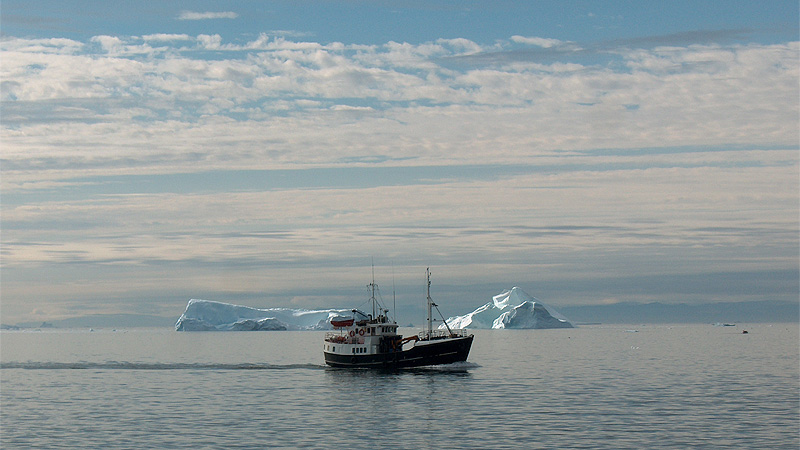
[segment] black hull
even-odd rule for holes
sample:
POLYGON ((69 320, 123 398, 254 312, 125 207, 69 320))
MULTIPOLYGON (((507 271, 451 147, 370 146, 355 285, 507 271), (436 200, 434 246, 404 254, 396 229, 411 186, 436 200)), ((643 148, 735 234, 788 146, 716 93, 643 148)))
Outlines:
POLYGON ((460 337, 418 342, 409 350, 368 355, 342 355, 325 352, 324 355, 326 364, 333 367, 346 368, 401 368, 448 364, 466 361, 473 341, 473 335, 460 337))

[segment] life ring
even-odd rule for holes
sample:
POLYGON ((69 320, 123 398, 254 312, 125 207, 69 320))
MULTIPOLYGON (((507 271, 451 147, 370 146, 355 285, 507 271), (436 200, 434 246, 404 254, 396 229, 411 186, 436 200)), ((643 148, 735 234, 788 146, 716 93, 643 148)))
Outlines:
POLYGON ((364 329, 360 329, 359 331, 359 335, 362 336, 365 334, 365 330, 364 329))
POLYGON ((355 332, 356 331, 352 330, 349 333, 349 334, 351 337, 355 336, 355 332))

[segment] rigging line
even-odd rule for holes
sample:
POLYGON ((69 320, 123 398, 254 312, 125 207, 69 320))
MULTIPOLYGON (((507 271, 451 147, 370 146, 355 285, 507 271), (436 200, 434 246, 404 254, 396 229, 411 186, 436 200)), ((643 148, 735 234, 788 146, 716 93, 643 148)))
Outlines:
POLYGON ((454 334, 453 333, 443 316, 437 305, 434 303, 433 305, 436 309, 442 319, 442 321, 445 325, 446 328, 448 332, 448 335, 452 336, 454 334))

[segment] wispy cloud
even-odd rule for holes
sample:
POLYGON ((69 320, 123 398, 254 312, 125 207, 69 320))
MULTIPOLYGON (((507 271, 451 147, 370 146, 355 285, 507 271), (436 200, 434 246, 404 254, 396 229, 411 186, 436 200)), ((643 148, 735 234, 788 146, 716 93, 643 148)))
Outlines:
POLYGON ((516 35, 510 38, 512 42, 529 45, 533 45, 544 48, 550 48, 559 46, 563 46, 567 43, 557 39, 536 37, 527 37, 516 35))
POLYGON ((146 42, 162 42, 185 41, 191 41, 196 39, 186 34, 168 34, 160 33, 162 34, 157 34, 145 35, 141 38, 146 42))
POLYGON ((178 17, 179 20, 199 20, 222 19, 234 19, 238 18, 238 14, 234 12, 203 12, 183 11, 178 17))
POLYGON ((650 51, 664 47, 684 48, 693 46, 730 47, 732 42, 744 41, 754 31, 747 29, 721 29, 719 30, 698 30, 667 34, 608 40, 584 44, 548 38, 516 36, 510 38, 510 42, 523 45, 510 48, 504 46, 466 55, 455 55, 448 57, 449 60, 463 64, 491 65, 524 62, 551 64, 555 62, 588 62, 596 64, 599 55, 607 59, 612 55, 623 55, 635 49, 650 51))

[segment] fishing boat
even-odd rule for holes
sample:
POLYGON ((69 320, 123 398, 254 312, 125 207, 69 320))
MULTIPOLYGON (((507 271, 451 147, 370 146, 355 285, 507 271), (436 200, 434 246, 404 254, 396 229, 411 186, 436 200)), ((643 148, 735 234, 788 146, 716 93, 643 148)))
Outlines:
POLYGON ((430 269, 426 271, 427 283, 427 320, 425 329, 417 334, 405 338, 398 333, 398 326, 395 320, 391 320, 388 315, 389 311, 379 301, 376 293, 378 288, 374 281, 367 286, 371 292, 370 302, 372 309, 372 315, 357 309, 352 310, 352 317, 338 317, 331 321, 334 331, 326 333, 323 351, 326 364, 333 367, 346 368, 385 368, 389 369, 449 364, 467 360, 474 336, 463 329, 451 330, 440 313, 446 330, 432 329, 435 321, 431 314, 434 308, 438 311, 438 307, 432 300, 430 293, 430 269))

